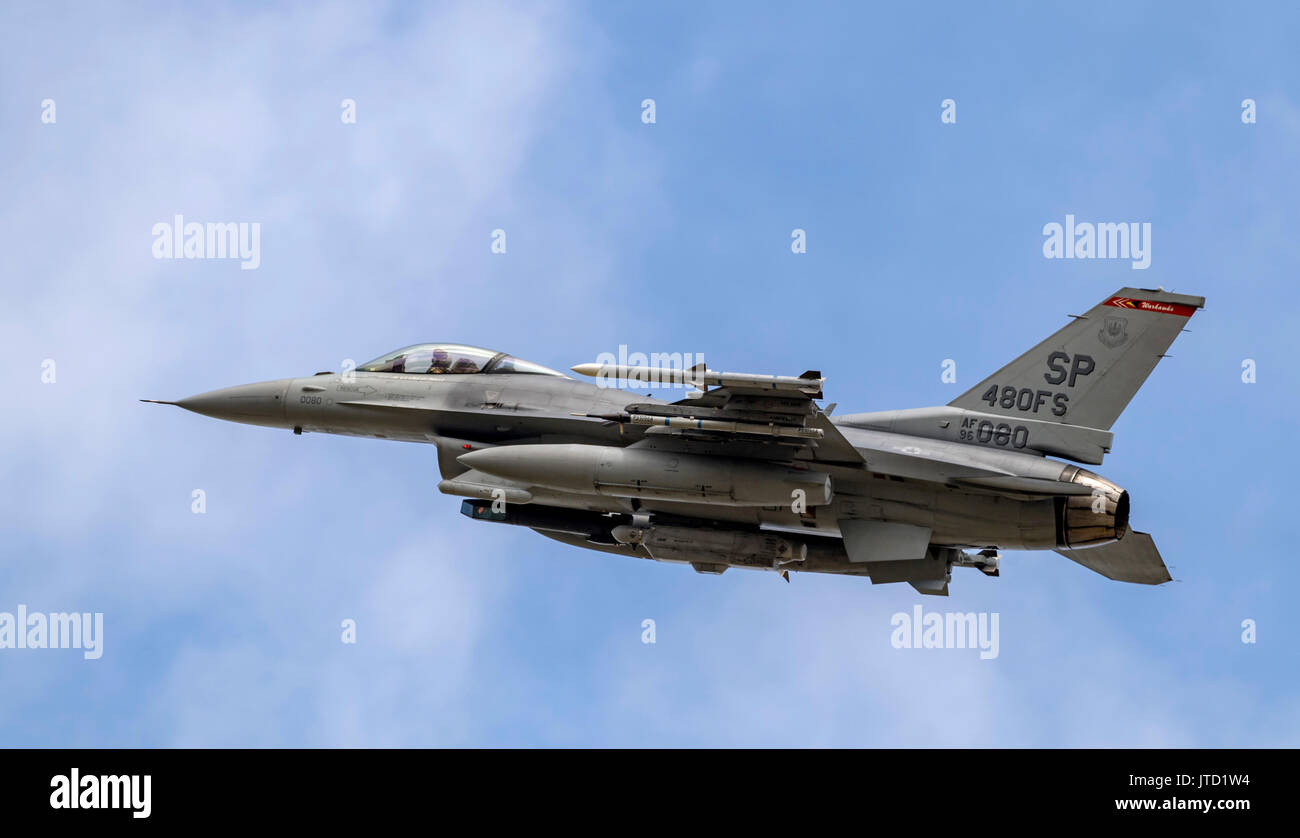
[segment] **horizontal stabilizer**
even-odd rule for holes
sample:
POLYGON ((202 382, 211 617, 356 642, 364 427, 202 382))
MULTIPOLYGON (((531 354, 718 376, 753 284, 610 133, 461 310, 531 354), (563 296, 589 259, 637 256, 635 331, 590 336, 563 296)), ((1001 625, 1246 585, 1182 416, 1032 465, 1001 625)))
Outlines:
POLYGON ((1121 540, 1100 546, 1080 549, 1057 549, 1058 553, 1112 580, 1153 585, 1171 581, 1171 576, 1150 534, 1129 530, 1121 540))

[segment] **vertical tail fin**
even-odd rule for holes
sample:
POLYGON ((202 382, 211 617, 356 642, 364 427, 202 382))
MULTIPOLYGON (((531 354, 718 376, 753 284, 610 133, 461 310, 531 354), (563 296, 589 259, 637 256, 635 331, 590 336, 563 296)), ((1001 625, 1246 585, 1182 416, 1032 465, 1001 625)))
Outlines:
POLYGON ((1158 290, 1123 288, 949 404, 971 410, 1109 430, 1194 312, 1204 307, 1205 297, 1182 295, 1158 290))

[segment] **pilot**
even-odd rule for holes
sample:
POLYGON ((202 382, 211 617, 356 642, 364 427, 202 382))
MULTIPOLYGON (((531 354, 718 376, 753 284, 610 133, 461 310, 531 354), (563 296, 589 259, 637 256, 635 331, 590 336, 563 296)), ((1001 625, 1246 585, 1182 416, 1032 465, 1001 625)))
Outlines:
POLYGON ((440 374, 448 372, 451 364, 449 354, 443 349, 439 348, 435 348, 432 357, 433 359, 428 370, 429 374, 440 374))
POLYGON ((451 370, 452 373, 475 373, 479 370, 477 364, 473 359, 465 357, 460 357, 453 366, 451 370))

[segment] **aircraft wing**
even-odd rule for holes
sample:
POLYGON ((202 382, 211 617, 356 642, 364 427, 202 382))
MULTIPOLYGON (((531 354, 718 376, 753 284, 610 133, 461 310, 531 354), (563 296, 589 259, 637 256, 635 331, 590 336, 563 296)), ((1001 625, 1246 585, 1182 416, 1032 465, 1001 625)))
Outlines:
POLYGON ((768 376, 710 371, 700 365, 688 370, 591 364, 574 366, 573 371, 590 376, 694 385, 700 390, 691 396, 671 404, 645 403, 625 405, 624 414, 597 417, 646 427, 648 435, 665 434, 712 443, 782 446, 792 449, 781 456, 857 466, 865 461, 814 400, 821 398, 824 379, 818 371, 809 371, 797 377, 768 376))
POLYGON ((1120 540, 1096 547, 1077 549, 1057 549, 1056 552, 1112 580, 1154 585, 1171 581, 1171 576, 1150 534, 1129 530, 1120 540))

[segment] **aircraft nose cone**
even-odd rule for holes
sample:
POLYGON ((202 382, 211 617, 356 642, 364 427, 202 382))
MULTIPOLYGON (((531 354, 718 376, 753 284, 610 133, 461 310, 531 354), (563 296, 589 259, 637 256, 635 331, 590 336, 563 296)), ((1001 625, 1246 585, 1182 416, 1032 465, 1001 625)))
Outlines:
POLYGON ((250 424, 281 426, 285 424, 285 394, 289 380, 287 379, 218 389, 179 400, 175 404, 187 410, 214 418, 250 424))

